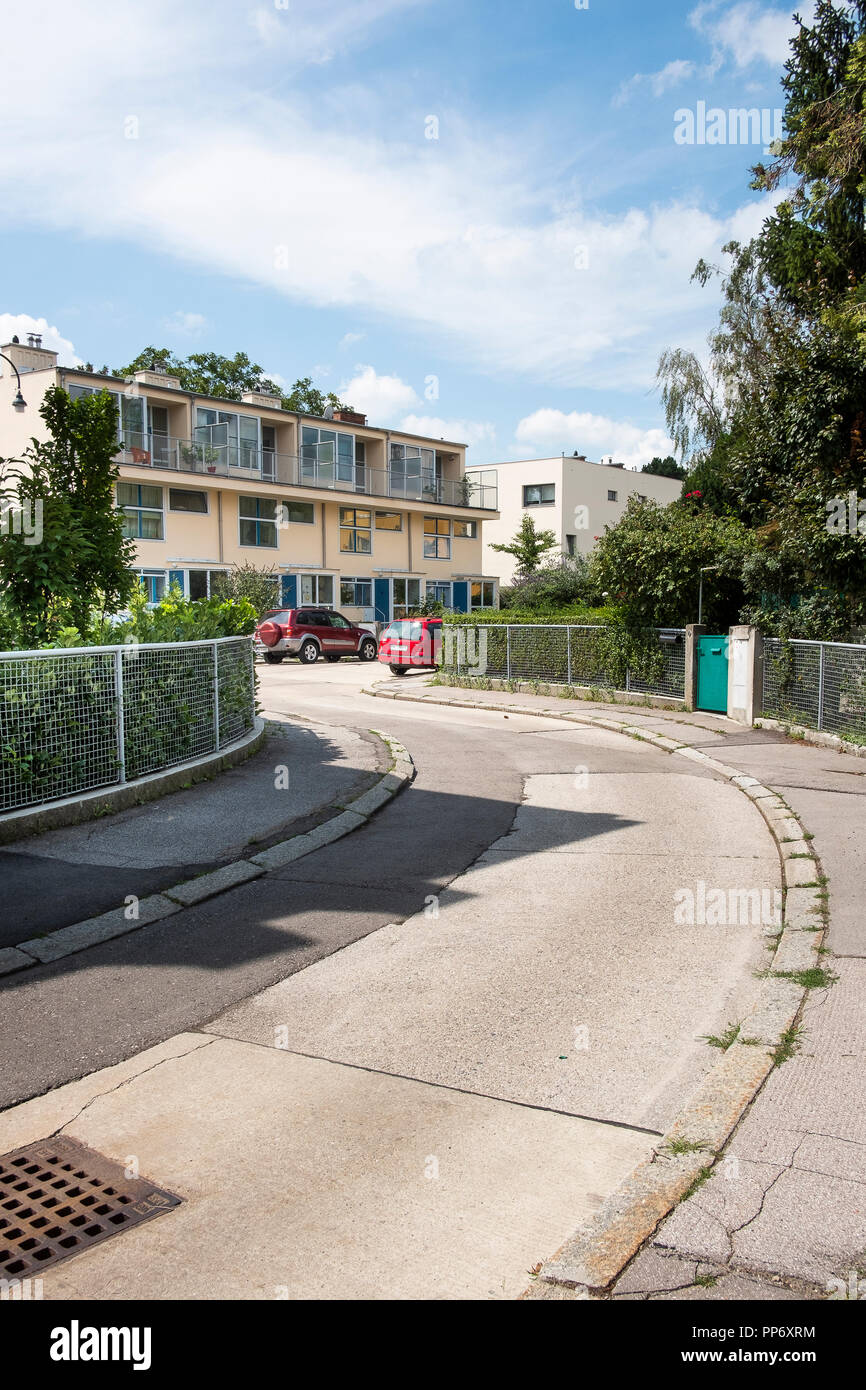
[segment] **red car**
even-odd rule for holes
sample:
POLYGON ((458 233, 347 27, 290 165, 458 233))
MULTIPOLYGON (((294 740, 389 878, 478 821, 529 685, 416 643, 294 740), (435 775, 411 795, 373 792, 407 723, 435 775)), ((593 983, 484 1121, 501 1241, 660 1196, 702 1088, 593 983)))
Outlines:
POLYGON ((377 638, 367 629, 353 624, 341 614, 329 609, 308 607, 304 608, 270 610, 260 621, 254 634, 254 650, 269 664, 281 663, 287 656, 297 656, 303 664, 313 664, 323 655, 329 662, 336 662, 343 656, 356 656, 365 663, 374 660, 377 654, 377 638))
POLYGON ((387 625, 380 635, 378 659, 388 665, 395 676, 405 676, 409 669, 435 669, 440 662, 442 639, 442 618, 416 618, 397 619, 387 625))

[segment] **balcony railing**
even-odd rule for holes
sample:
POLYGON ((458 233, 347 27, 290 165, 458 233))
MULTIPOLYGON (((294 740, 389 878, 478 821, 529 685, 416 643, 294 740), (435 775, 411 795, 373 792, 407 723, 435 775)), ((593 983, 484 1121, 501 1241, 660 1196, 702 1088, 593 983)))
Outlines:
POLYGON ((433 504, 497 510, 498 494, 495 471, 468 474, 458 479, 442 478, 431 473, 409 475, 398 469, 380 469, 344 462, 323 462, 256 448, 243 443, 218 445, 164 435, 125 433, 117 455, 121 463, 189 474, 331 490, 346 494, 427 502, 433 504))

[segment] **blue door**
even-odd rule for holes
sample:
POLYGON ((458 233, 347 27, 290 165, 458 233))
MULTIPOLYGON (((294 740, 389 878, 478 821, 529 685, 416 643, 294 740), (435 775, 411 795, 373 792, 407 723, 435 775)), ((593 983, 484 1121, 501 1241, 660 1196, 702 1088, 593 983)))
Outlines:
POLYGON ((709 636, 705 635, 698 638, 697 655, 698 660, 696 705, 699 710, 727 713, 728 693, 728 640, 726 636, 709 636))
POLYGON ((283 575, 281 578, 281 602, 284 608, 294 608, 297 603, 297 575, 283 575))
POLYGON ((391 617, 390 594, 390 580, 378 577, 374 581, 374 593, 375 621, 380 622, 389 622, 391 617))
POLYGON ((453 584, 452 597, 452 607, 454 611, 462 613, 468 612, 469 608, 469 599, 468 582, 464 581, 455 581, 453 584))

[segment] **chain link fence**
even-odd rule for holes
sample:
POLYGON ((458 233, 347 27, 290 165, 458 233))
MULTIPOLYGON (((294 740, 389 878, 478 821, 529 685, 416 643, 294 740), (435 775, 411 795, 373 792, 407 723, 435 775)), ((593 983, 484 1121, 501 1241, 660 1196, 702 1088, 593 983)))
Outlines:
POLYGON ((251 637, 240 637, 198 642, 0 653, 0 813, 39 805, 53 800, 123 783, 222 749, 253 727, 255 715, 255 680, 251 637))
POLYGON ((866 645, 764 638, 763 647, 763 713, 770 717, 861 741, 866 739, 866 645))
POLYGON ((443 633, 443 670, 466 676, 615 689, 682 700, 685 696, 685 629, 659 629, 646 634, 642 642, 631 639, 625 646, 618 630, 601 626, 553 624, 523 625, 489 624, 446 626, 443 633))

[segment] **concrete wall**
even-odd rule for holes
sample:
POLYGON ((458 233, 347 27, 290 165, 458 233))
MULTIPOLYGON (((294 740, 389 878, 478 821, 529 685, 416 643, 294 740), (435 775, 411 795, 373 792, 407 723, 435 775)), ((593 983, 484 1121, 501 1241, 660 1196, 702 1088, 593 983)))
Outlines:
POLYGON ((568 553, 567 535, 574 536, 575 551, 588 554, 605 528, 621 520, 631 494, 641 494, 663 505, 678 498, 683 484, 679 481, 564 456, 552 458, 509 462, 489 466, 497 471, 499 494, 499 520, 485 522, 483 562, 487 573, 499 576, 501 584, 513 583, 516 565, 512 557, 492 551, 492 543, 510 543, 524 515, 532 516, 537 528, 554 530, 560 553, 568 553), (555 503, 524 507, 523 490, 526 485, 555 484, 555 503), (608 492, 616 492, 616 499, 609 499, 608 492))

